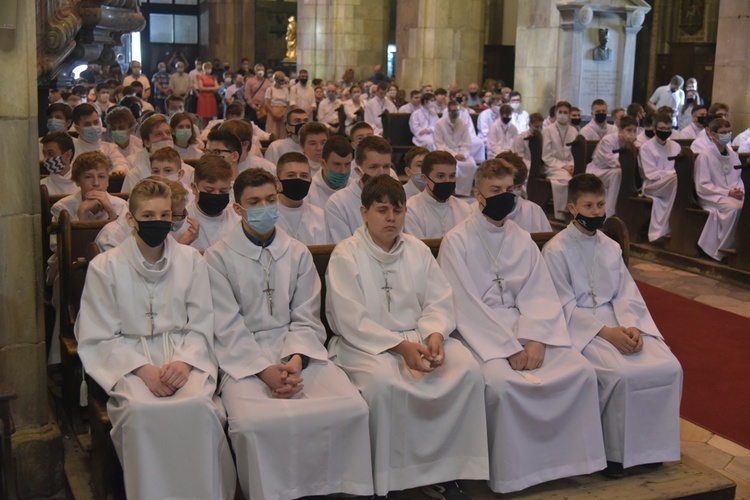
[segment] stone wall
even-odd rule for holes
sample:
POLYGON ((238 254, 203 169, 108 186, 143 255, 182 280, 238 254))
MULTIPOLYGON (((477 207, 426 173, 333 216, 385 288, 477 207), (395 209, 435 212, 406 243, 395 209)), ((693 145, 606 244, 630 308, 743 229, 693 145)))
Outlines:
POLYGON ((724 0, 720 4, 713 91, 714 100, 724 102, 730 106, 730 118, 734 135, 738 134, 750 126, 750 85, 748 81, 750 74, 750 51, 747 47, 748 34, 750 30, 750 0, 724 0))

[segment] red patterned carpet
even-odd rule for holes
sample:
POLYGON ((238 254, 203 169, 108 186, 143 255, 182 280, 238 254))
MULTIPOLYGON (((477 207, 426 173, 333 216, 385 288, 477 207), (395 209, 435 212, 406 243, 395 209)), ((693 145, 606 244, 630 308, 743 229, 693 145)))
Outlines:
POLYGON ((694 301, 638 281, 639 287, 656 323, 672 350, 683 366, 684 382, 681 410, 682 417, 730 440, 750 448, 750 319, 694 301))

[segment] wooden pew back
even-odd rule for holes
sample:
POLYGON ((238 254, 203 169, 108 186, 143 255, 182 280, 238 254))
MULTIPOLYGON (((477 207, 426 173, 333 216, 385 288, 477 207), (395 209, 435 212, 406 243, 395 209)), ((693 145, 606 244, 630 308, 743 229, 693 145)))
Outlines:
POLYGON ((527 195, 529 200, 537 204, 543 208, 550 202, 552 193, 550 181, 546 179, 543 172, 542 151, 542 144, 543 142, 541 132, 535 131, 528 136, 528 143, 530 154, 530 165, 527 186, 527 195))
POLYGON ((570 145, 574 161, 574 175, 585 173, 587 165, 592 161, 593 153, 599 142, 598 140, 587 140, 584 136, 579 134, 576 138, 570 145))
POLYGON ((688 146, 683 146, 681 152, 675 159, 674 165, 678 181, 676 197, 670 217, 671 236, 665 244, 665 248, 669 251, 692 257, 699 256, 698 240, 707 219, 707 212, 698 205, 694 181, 694 169, 695 155, 688 146))
POLYGON ((398 174, 404 173, 405 165, 403 159, 405 155, 414 145, 412 141, 413 137, 409 124, 410 113, 391 113, 386 111, 381 116, 383 127, 383 137, 390 143, 393 150, 392 161, 395 169, 398 174))
POLYGON ((750 153, 740 153, 740 158, 741 162, 740 166, 734 167, 742 170, 742 177, 745 193, 745 198, 740 216, 737 225, 735 235, 735 249, 729 256, 729 265, 738 269, 750 271, 750 203, 747 202, 747 197, 750 192, 750 153))
POLYGON ((640 196, 641 177, 638 167, 638 151, 634 144, 628 143, 619 149, 619 158, 622 176, 615 212, 622 220, 627 228, 632 242, 640 242, 647 241, 647 236, 653 202, 651 198, 640 196))

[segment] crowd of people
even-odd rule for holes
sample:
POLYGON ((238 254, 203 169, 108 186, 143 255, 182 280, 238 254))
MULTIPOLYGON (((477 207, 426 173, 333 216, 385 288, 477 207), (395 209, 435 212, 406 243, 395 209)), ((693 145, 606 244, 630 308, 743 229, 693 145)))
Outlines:
MULTIPOLYGON (((134 60, 122 89, 105 82, 93 84, 93 95, 50 93, 48 132, 40 140, 40 157, 50 174, 41 181, 52 194, 68 194, 51 209, 54 217, 66 209, 74 220, 109 220, 96 241, 102 252, 90 264, 76 327, 79 355, 87 372, 109 395, 112 436, 124 470, 127 494, 135 498, 233 498, 236 476, 247 499, 282 499, 337 493, 380 496, 421 485, 433 498, 471 498, 459 481, 482 478, 498 493, 517 491, 545 481, 603 470, 610 477, 621 477, 631 466, 679 460, 679 410, 683 372, 653 322, 616 244, 599 230, 615 206, 620 179, 618 151, 626 141, 638 145, 644 195, 654 199, 649 240, 667 236, 676 187, 674 159, 680 148, 673 138, 694 138, 697 195, 710 214, 699 243, 706 254, 718 260, 731 244, 744 197, 726 104, 703 105, 695 87, 676 76, 647 102, 611 111, 601 98, 591 104, 589 123, 581 127, 582 110, 560 100, 544 115, 523 110, 522 94, 500 84, 415 88, 408 96, 377 67, 372 77, 358 83, 350 70, 338 81, 311 81, 303 68, 293 82, 284 74, 244 60, 238 72, 199 61, 187 76, 182 60, 168 79, 162 62, 150 83, 134 60), (528 233, 552 231, 543 208, 525 199, 531 134, 541 134, 545 173, 552 183, 554 218, 573 218, 540 252, 528 233), (405 178, 393 171, 393 147, 383 136, 382 112, 408 113, 414 146, 405 156, 405 178), (321 283, 307 246, 335 243, 326 274, 325 316, 334 335, 328 342, 321 318, 321 283), (574 175, 570 144, 579 135, 600 141, 585 174, 574 175), (106 192, 111 178, 122 178, 127 202, 106 192), (437 261, 419 239, 443 238, 437 261)), ((750 129, 735 139, 741 150, 750 148, 750 129)))

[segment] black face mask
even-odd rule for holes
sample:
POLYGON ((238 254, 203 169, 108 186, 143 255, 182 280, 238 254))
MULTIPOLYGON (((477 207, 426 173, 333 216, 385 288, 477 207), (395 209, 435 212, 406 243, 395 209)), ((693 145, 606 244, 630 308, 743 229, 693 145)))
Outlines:
POLYGON ((302 201, 307 195, 312 183, 303 179, 298 179, 284 179, 280 181, 282 185, 282 194, 293 201, 302 201))
POLYGON ((701 116, 697 118, 697 123, 704 127, 706 126, 706 122, 707 116, 701 116))
POLYGON ((607 117, 607 114, 605 113, 596 113, 594 116, 595 121, 600 124, 605 122, 607 117))
POLYGON ((299 136, 299 133, 301 129, 306 123, 305 122, 294 125, 290 125, 292 124, 287 125, 287 127, 293 127, 294 131, 292 132, 291 133, 288 129, 287 132, 291 134, 289 135, 294 135, 299 136))
POLYGON ((582 120, 581 118, 574 118, 570 120, 570 121, 573 126, 579 126, 582 120))
POLYGON ((455 192, 456 182, 436 182, 430 179, 435 185, 430 189, 437 200, 444 202, 455 192))
POLYGON ((688 105, 694 103, 695 99, 693 98, 688 98, 687 97, 686 102, 688 105))
POLYGON ((511 119, 511 117, 504 116, 500 118, 504 124, 506 124, 510 123, 511 119))
POLYGON ((302 85, 306 85, 308 81, 308 78, 300 78, 299 81, 302 85))
POLYGON ((657 136, 660 140, 665 141, 671 136, 672 132, 670 131, 662 131, 656 130, 655 132, 656 138, 657 136))
POLYGON ((227 71, 231 70, 230 69, 230 67, 231 66, 228 65, 224 66, 224 70, 227 71))
POLYGON ((652 138, 655 136, 655 131, 653 130, 644 130, 645 137, 652 138))
POLYGON ((477 92, 470 92, 470 96, 475 98, 477 96, 477 92))
POLYGON ((137 234, 149 247, 153 248, 157 247, 163 243, 172 229, 172 222, 164 220, 156 220, 152 221, 137 221, 137 234))
POLYGON ((515 207, 516 199, 515 195, 511 192, 505 192, 489 197, 484 197, 486 205, 482 211, 482 213, 491 219, 498 222, 504 219, 512 212, 515 207))
POLYGON ((602 228, 606 219, 606 214, 598 217, 588 217, 579 213, 575 216, 575 220, 586 230, 592 232, 602 228))
POLYGON ((217 194, 204 192, 200 191, 198 194, 197 204, 201 211, 205 214, 212 217, 218 215, 226 208, 229 203, 230 198, 229 193, 217 194))

